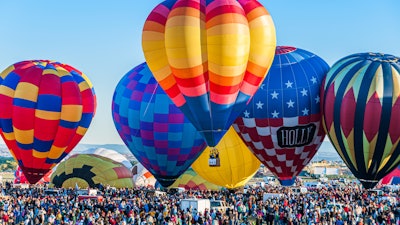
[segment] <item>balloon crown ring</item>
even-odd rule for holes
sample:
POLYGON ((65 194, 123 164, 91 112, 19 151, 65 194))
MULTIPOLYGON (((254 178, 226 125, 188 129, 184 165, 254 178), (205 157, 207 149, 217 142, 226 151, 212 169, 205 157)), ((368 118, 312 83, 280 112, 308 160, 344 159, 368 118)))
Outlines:
POLYGON ((395 63, 396 63, 400 61, 400 58, 397 57, 392 55, 381 53, 371 53, 373 52, 367 54, 369 55, 365 58, 372 61, 382 62, 395 63))

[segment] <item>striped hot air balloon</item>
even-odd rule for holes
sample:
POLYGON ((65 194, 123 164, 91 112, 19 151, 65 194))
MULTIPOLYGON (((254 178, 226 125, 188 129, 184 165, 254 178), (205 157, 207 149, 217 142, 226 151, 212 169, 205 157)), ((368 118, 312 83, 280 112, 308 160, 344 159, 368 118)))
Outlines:
POLYGON ((143 28, 142 41, 143 51, 147 62, 156 79, 167 94, 203 136, 210 147, 216 146, 233 122, 245 108, 249 100, 256 91, 266 75, 273 60, 276 43, 275 30, 271 17, 267 10, 256 0, 168 0, 159 4, 149 15, 143 28))
POLYGON ((323 122, 330 140, 343 160, 352 172, 360 181, 365 188, 373 188, 383 177, 396 168, 400 161, 400 130, 399 126, 400 122, 400 59, 392 55, 376 53, 360 53, 350 55, 339 60, 333 65, 326 78, 322 93, 323 122))
POLYGON ((96 104, 96 99, 92 85, 87 77, 80 71, 66 64, 45 60, 28 60, 11 65, 0 74, 0 112, 1 134, 7 146, 23 171, 29 182, 33 184, 40 180, 45 174, 65 157, 78 143, 87 131, 95 112, 96 104))

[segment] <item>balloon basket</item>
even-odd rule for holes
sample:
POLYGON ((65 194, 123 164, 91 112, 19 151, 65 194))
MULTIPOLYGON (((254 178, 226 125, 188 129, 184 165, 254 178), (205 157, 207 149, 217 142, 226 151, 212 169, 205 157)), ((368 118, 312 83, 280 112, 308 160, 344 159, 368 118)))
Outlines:
POLYGON ((218 149, 214 148, 211 148, 210 152, 209 165, 211 167, 219 167, 220 165, 220 161, 218 149))
POLYGON ((220 167, 220 159, 218 158, 209 158, 209 166, 212 167, 220 167))

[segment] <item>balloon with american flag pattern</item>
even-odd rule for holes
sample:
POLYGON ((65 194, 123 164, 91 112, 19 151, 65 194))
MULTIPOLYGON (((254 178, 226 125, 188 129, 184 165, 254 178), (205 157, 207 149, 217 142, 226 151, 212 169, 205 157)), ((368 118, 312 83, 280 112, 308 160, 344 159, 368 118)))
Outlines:
POLYGON ((268 75, 244 112, 235 122, 233 126, 249 148, 264 165, 278 177, 282 185, 293 185, 295 178, 314 156, 323 140, 325 135, 321 123, 320 101, 319 92, 321 83, 329 69, 328 64, 320 57, 303 49, 287 46, 277 46, 275 57, 268 75))

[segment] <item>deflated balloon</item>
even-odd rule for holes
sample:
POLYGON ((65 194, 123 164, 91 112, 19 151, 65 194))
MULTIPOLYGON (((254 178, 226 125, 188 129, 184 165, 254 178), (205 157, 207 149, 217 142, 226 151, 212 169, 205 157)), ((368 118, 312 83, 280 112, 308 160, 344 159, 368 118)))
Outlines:
POLYGON ((324 115, 323 122, 330 140, 339 154, 356 178, 358 178, 365 188, 372 188, 386 175, 396 168, 400 161, 400 148, 398 144, 400 140, 400 58, 389 54, 373 53, 359 53, 350 55, 339 60, 333 65, 327 76, 322 90, 323 110, 324 115))
POLYGON ((184 190, 200 190, 204 191, 211 190, 220 190, 222 187, 216 185, 206 180, 199 175, 191 168, 190 168, 184 172, 174 183, 171 187, 181 187, 186 189, 184 190))
POLYGON ((208 146, 216 146, 233 122, 245 108, 249 100, 258 88, 267 73, 273 59, 276 44, 275 29, 270 14, 257 0, 227 0, 223 1, 215 0, 169 0, 161 3, 149 14, 144 26, 142 36, 142 45, 144 54, 149 67, 162 88, 172 100, 182 111, 206 140, 208 146))
POLYGON ((68 65, 57 62, 44 60, 31 60, 17 63, 4 70, 0 75, 1 79, 0 92, 0 112, 1 134, 7 146, 24 173, 29 182, 33 184, 40 180, 48 171, 58 163, 76 146, 88 129, 94 115, 96 104, 95 94, 89 79, 80 71, 68 65))
POLYGON ((114 160, 113 159, 116 154, 109 155, 87 154, 83 154, 79 153, 72 156, 59 164, 51 177, 51 182, 55 187, 62 188, 73 188, 77 186, 81 188, 98 188, 101 186, 105 187, 109 185, 118 188, 133 188, 132 171, 122 163, 114 160))

